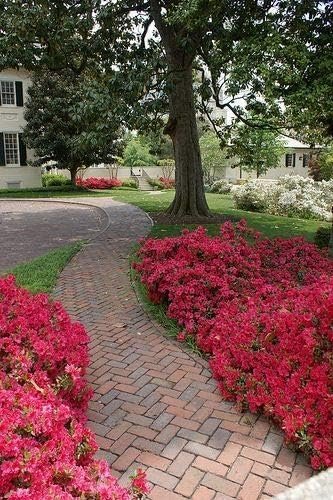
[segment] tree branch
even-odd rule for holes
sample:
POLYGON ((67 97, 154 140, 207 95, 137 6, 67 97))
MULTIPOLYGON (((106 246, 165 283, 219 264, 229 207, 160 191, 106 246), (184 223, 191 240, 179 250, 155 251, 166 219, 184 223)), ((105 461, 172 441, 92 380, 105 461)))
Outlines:
POLYGON ((144 49, 145 47, 145 40, 150 26, 153 22, 153 19, 150 15, 145 21, 143 25, 143 31, 141 35, 140 48, 140 49, 144 49))
POLYGON ((284 126, 283 124, 279 125, 274 125, 270 123, 266 122, 254 122, 253 120, 249 120, 243 116, 239 113, 237 111, 229 102, 227 106, 235 115, 241 122, 248 126, 253 128, 269 130, 277 132, 281 135, 288 138, 293 138, 293 135, 285 133, 282 129, 284 126))
POLYGON ((121 16, 129 14, 134 11, 139 12, 147 12, 150 6, 150 2, 148 1, 144 2, 136 2, 135 0, 132 2, 127 2, 128 5, 123 6, 115 11, 115 15, 117 16, 121 16))

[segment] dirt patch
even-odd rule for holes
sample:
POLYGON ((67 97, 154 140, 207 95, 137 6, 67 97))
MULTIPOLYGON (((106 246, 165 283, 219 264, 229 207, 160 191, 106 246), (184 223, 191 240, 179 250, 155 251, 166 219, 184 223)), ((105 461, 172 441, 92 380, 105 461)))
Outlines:
POLYGON ((196 224, 200 225, 215 224, 222 224, 227 221, 237 222, 241 219, 235 216, 223 214, 214 214, 210 217, 200 217, 188 215, 180 217, 172 216, 163 212, 149 212, 148 214, 154 222, 155 224, 176 225, 183 225, 196 224))

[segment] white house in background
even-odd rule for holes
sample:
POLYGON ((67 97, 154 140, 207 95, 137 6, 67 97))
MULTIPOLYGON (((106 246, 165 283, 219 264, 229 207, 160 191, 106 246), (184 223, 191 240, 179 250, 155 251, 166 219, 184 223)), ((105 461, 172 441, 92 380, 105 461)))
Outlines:
MULTIPOLYGON (((307 145, 300 142, 294 139, 281 136, 281 140, 284 144, 285 148, 285 153, 281 156, 280 165, 275 168, 269 169, 266 174, 260 176, 261 179, 276 180, 281 177, 288 174, 308 177, 308 167, 310 152, 315 152, 316 150, 307 145)), ((99 164, 89 168, 84 171, 84 177, 108 177, 115 176, 120 179, 128 178, 132 177, 133 170, 128 167, 120 167, 116 169, 116 175, 111 167, 104 164, 99 164)), ((242 179, 256 178, 256 172, 247 172, 240 167, 225 166, 217 169, 216 174, 218 178, 224 178, 235 183, 242 179)), ((135 172, 135 176, 139 179, 143 177, 149 178, 157 178, 163 175, 161 167, 152 166, 150 167, 138 167, 135 172)), ((63 171, 64 174, 69 176, 66 171, 63 171)))
POLYGON ((41 186, 41 168, 28 166, 28 161, 33 159, 33 151, 26 148, 22 138, 22 132, 25 124, 24 115, 24 104, 26 100, 26 96, 27 88, 31 83, 28 72, 22 69, 6 69, 0 72, 0 188, 20 188, 37 187, 41 186))
MULTIPOLYGON (((265 179, 275 180, 287 174, 307 177, 309 173, 308 169, 310 154, 310 152, 318 151, 320 149, 310 149, 310 146, 292 138, 280 137, 285 147, 285 152, 282 156, 278 167, 269 169, 265 175, 261 175, 260 178, 265 179)), ((240 179, 256 178, 256 172, 247 172, 240 167, 231 168, 230 166, 224 168, 224 177, 234 182, 240 179)))
MULTIPOLYGON (((310 146, 290 137, 281 136, 280 139, 285 148, 285 152, 282 156, 278 167, 269 169, 265 175, 261 175, 260 178, 270 180, 275 180, 287 174, 294 175, 299 175, 305 177, 309 175, 308 165, 311 152, 318 152, 321 148, 310 148, 310 146)), ((256 172, 247 172, 240 167, 235 167, 227 166, 222 168, 219 173, 222 177, 236 183, 239 179, 245 179, 256 178, 256 172)), ((211 117, 215 119, 223 118, 226 125, 231 125, 235 119, 234 113, 228 108, 218 109, 213 99, 210 100, 211 117)), ((245 101, 239 99, 238 104, 245 105, 245 101)), ((221 100, 223 103, 223 90, 221 90, 221 100)))

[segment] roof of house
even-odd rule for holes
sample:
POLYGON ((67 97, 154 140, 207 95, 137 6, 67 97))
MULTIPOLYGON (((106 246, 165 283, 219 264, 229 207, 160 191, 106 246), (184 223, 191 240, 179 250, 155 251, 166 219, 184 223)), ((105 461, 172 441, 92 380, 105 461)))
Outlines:
MULTIPOLYGON (((293 138, 284 136, 280 138, 283 142, 285 147, 288 148, 294 149, 301 148, 303 149, 310 148, 310 145, 303 143, 293 138)), ((316 145, 315 148, 319 148, 320 147, 316 145)))

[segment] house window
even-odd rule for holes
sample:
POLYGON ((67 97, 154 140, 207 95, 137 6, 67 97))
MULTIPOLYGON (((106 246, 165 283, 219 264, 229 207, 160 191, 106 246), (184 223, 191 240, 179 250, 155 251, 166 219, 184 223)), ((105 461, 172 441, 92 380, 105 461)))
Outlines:
POLYGON ((6 165, 19 165, 19 153, 18 134, 14 133, 5 133, 4 136, 4 143, 5 161, 6 165))
POLYGON ((296 155, 295 153, 291 154, 290 155, 289 153, 285 155, 285 167, 295 167, 296 155))
POLYGON ((16 105, 16 94, 15 85, 13 81, 1 81, 1 103, 4 105, 16 105))
POLYGON ((308 167, 309 163, 309 154, 303 154, 303 167, 306 168, 308 167))

